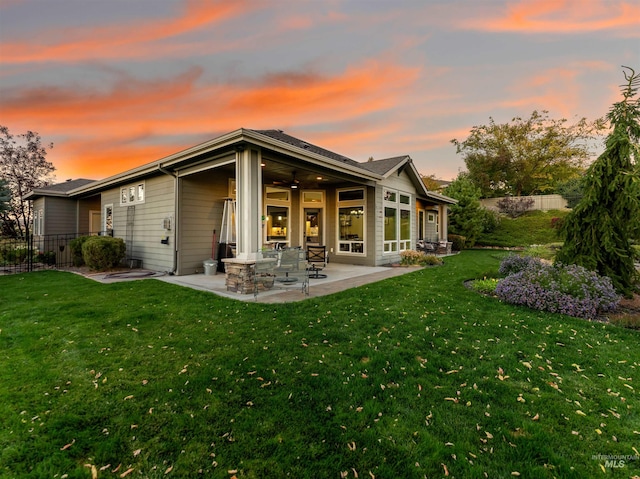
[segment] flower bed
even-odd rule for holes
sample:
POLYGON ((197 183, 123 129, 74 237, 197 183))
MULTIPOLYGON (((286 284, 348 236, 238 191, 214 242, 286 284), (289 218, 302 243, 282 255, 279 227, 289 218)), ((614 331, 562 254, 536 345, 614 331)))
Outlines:
POLYGON ((541 262, 524 259, 520 261, 508 256, 505 260, 508 264, 501 271, 514 271, 505 278, 498 282, 495 292, 500 299, 511 304, 523 305, 535 309, 584 318, 594 318, 602 313, 615 310, 620 300, 620 296, 616 292, 610 279, 576 265, 548 265, 541 262))

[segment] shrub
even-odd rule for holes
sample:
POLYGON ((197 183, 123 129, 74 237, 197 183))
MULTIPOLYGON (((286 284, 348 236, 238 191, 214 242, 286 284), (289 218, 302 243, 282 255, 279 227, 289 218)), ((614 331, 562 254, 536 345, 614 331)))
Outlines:
POLYGON ((482 215, 483 225, 483 233, 490 233, 496 230, 500 226, 501 222, 501 218, 498 212, 488 209, 484 208, 482 215))
POLYGON ((402 265, 421 265, 419 266, 437 265, 442 264, 442 260, 434 255, 430 255, 425 253, 412 250, 405 250, 400 253, 402 265))
POLYGON ((47 265, 52 265, 56 264, 56 253, 53 251, 48 251, 46 252, 39 252, 36 256, 36 261, 47 265))
POLYGON ((92 236, 84 240, 82 247, 83 258, 85 263, 93 270, 102 271, 115 267, 124 259, 126 248, 124 241, 120 238, 114 238, 106 236, 92 236))
POLYGON ((70 241, 69 245, 71 253, 73 265, 77 267, 83 266, 85 263, 83 256, 82 248, 85 241, 92 236, 80 236, 70 241))
POLYGON ((530 267, 540 265, 541 263, 540 259, 532 256, 523 256, 515 254, 510 254, 502 260, 499 269, 499 273, 505 276, 511 275, 522 271, 530 267))
POLYGON ((500 280, 497 278, 485 278, 471 282, 471 288, 475 291, 482 294, 491 294, 489 295, 495 294, 495 292, 497 285, 500 280))
POLYGON ((518 200, 508 196, 499 200, 496 205, 501 213, 503 213, 512 218, 516 218, 522 215, 534 206, 535 202, 533 198, 519 197, 518 200))
POLYGON ((532 262, 528 267, 499 281, 495 291, 499 298, 508 303, 526 306, 535 309, 564 314, 572 316, 591 319, 603 312, 616 310, 620 298, 615 291, 611 278, 601 276, 580 266, 559 264, 547 265, 540 263, 536 264, 532 262))
POLYGON ((459 235, 453 234, 449 234, 448 237, 448 241, 452 243, 452 249, 455 251, 462 251, 466 246, 466 237, 459 235))

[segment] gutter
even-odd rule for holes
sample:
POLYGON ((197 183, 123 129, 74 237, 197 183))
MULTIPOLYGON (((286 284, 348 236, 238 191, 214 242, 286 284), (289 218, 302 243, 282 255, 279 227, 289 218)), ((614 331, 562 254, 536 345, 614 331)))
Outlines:
POLYGON ((166 272, 170 275, 176 274, 177 267, 178 253, 178 216, 179 210, 178 206, 179 190, 178 192, 179 184, 178 175, 175 173, 168 170, 164 169, 159 162, 157 169, 161 173, 174 177, 174 214, 173 229, 174 235, 173 258, 173 263, 171 271, 166 272))

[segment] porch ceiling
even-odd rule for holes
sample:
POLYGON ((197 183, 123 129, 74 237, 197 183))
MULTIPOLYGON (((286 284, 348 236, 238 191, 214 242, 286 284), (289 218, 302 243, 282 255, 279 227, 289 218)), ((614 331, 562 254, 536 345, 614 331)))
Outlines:
POLYGON ((295 181, 299 188, 310 189, 320 189, 330 187, 338 187, 355 183, 366 184, 373 184, 365 179, 355 177, 338 172, 332 171, 328 169, 294 161, 280 160, 275 160, 267 158, 263 158, 263 162, 264 166, 262 172, 264 185, 284 186, 289 187, 295 181))

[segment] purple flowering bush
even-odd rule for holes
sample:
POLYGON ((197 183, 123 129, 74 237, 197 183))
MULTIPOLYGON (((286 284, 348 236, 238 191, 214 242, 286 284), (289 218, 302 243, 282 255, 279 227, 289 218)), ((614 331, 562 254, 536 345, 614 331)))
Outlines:
POLYGON ((604 312, 616 310, 620 299, 614 288, 612 281, 607 277, 601 276, 580 266, 559 264, 547 265, 537 261, 499 281, 496 287, 495 294, 502 300, 511 304, 522 305, 535 309, 564 314, 576 317, 592 319, 604 312))
POLYGON ((499 274, 506 276, 522 271, 532 266, 537 266, 542 264, 539 258, 527 255, 523 256, 516 254, 510 254, 501 261, 499 269, 499 274))

